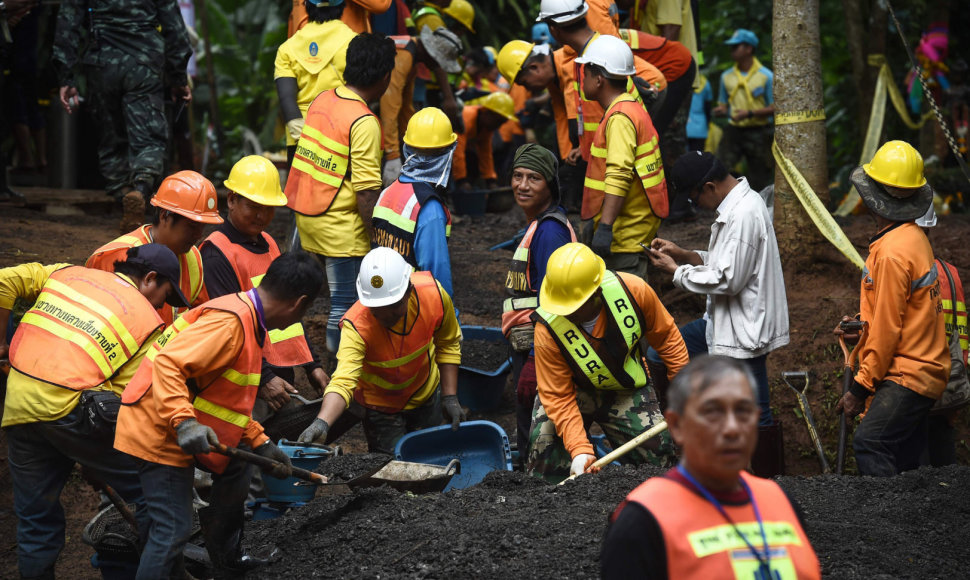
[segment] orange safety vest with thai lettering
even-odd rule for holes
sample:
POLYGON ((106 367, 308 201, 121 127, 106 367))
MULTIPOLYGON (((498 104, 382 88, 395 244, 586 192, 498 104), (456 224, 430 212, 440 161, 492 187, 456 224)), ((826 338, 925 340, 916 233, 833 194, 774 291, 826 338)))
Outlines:
POLYGON ((338 96, 336 89, 321 92, 311 104, 307 112, 302 134, 298 143, 285 190, 288 207, 300 214, 313 217, 325 213, 331 206, 349 171, 350 144, 351 130, 355 123, 362 118, 374 115, 363 101, 338 96))
MULTIPOLYGON (((126 253, 129 248, 151 243, 150 225, 146 224, 133 231, 114 240, 96 250, 88 259, 84 266, 114 273, 114 261, 126 261, 126 253)), ((203 266, 199 249, 194 246, 187 252, 178 256, 180 267, 180 274, 179 285, 182 292, 189 300, 190 304, 194 304, 198 300, 202 290, 204 277, 203 266)), ((171 324, 177 316, 188 309, 187 307, 176 307, 166 304, 157 310, 166 326, 171 324)))
POLYGON ((436 189, 427 183, 419 182, 411 182, 407 183, 396 181, 382 192, 374 208, 372 221, 373 243, 379 246, 388 247, 400 253, 413 268, 418 267, 414 246, 416 236, 417 222, 422 206, 430 199, 437 199, 444 210, 446 218, 446 237, 450 237, 452 221, 451 215, 447 207, 442 201, 436 189))
MULTIPOLYGON (((758 577, 759 563, 730 522, 736 526, 758 551, 763 550, 764 541, 751 503, 739 506, 722 505, 731 522, 703 497, 680 482, 664 477, 653 477, 634 489, 614 513, 614 519, 628 501, 637 503, 649 510, 658 523, 663 535, 666 554, 668 578, 732 578, 748 580, 758 577)), ((772 577, 781 580, 809 580, 821 578, 819 561, 788 498, 775 482, 755 477, 742 471, 740 475, 748 485, 759 509, 769 547, 772 577)))
POLYGON ((692 56, 689 49, 679 42, 633 29, 619 29, 620 37, 631 49, 634 55, 653 65, 662 72, 667 82, 669 83, 679 78, 688 71, 691 65, 692 56))
MULTIPOLYGON (((238 357, 228 368, 188 381, 187 388, 194 397, 193 405, 197 421, 213 429, 220 443, 230 446, 237 446, 249 422, 259 387, 263 354, 263 346, 258 333, 260 326, 255 307, 244 292, 216 298, 188 311, 169 327, 151 346, 136 373, 122 394, 122 405, 133 405, 138 403, 151 387, 154 359, 165 345, 211 309, 233 313, 241 321, 244 333, 242 349, 238 357)), ((215 473, 222 473, 229 461, 228 457, 215 453, 195 455, 197 461, 215 473)))
POLYGON ((530 253, 530 246, 539 225, 547 219, 552 219, 565 225, 569 232, 572 243, 577 240, 576 236, 571 224, 563 212, 554 207, 550 210, 543 213, 530 223, 522 240, 514 253, 507 275, 505 286, 507 293, 512 296, 503 302, 502 325, 502 330, 506 337, 513 327, 533 323, 530 319, 532 313, 538 306, 538 288, 534 287, 530 275, 530 265, 533 259, 530 253))
POLYGON ((581 211, 581 219, 593 219, 600 211, 604 202, 607 148, 606 131, 609 118, 617 114, 625 115, 633 122, 636 132, 634 170, 639 177, 653 213, 662 219, 669 215, 669 204, 665 177, 657 133, 648 114, 639 101, 619 100, 614 102, 600 124, 594 137, 585 179, 581 211))
POLYGON ((432 352, 435 332, 440 328, 444 317, 443 300, 436 281, 429 272, 413 272, 410 279, 418 301, 418 315, 411 328, 403 334, 392 332, 379 323, 370 310, 358 301, 349 309, 341 320, 340 325, 351 324, 366 345, 366 352, 354 396, 355 401, 364 407, 387 413, 396 413, 404 409, 411 398, 429 379, 433 361, 432 352))
POLYGON ((113 377, 157 330, 164 326, 159 314, 133 284, 118 275, 98 270, 79 267, 66 267, 51 274, 34 304, 24 316, 11 342, 9 352, 11 366, 23 374, 50 384, 77 391, 98 387, 113 377))
POLYGON ((945 268, 943 279, 947 279, 945 275, 947 271, 953 283, 956 296, 952 296, 950 284, 941 282, 940 289, 948 345, 953 332, 958 333, 964 364, 967 364, 968 352, 967 312, 963 287, 956 268, 952 264, 936 259, 937 265, 941 270, 945 268))
MULTIPOLYGON (((202 247, 210 243, 216 246, 226 258, 236 274, 242 292, 248 291, 259 284, 271 264, 281 253, 275 240, 265 232, 260 233, 269 246, 269 251, 263 254, 257 254, 247 251, 243 245, 233 243, 221 232, 215 231, 203 242, 202 247)), ((309 348, 302 324, 298 322, 284 329, 270 330, 264 346, 264 357, 270 365, 278 367, 291 367, 307 364, 313 361, 313 356, 309 348)))

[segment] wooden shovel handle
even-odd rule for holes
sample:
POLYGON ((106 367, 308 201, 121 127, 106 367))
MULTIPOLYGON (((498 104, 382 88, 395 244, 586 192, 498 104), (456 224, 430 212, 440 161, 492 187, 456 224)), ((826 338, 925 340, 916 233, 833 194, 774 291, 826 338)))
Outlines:
MULTIPOLYGON (((619 447, 598 460, 591 465, 589 469, 600 468, 623 456, 646 441, 660 434, 667 429, 667 425, 666 421, 662 421, 619 447)), ((571 476, 562 482, 561 481, 560 485, 577 477, 579 474, 571 476)))
MULTIPOLYGON (((231 457, 240 459, 254 464, 262 468, 271 469, 283 465, 282 463, 259 455, 254 453, 225 445, 220 443, 212 446, 213 451, 231 457)), ((316 483, 327 483, 327 478, 320 474, 309 471, 292 465, 291 470, 292 475, 297 478, 316 483)))

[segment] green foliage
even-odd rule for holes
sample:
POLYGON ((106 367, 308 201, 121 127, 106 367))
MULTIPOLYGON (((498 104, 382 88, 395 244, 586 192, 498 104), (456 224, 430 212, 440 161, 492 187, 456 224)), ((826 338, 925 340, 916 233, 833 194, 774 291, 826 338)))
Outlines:
MULTIPOLYGON (((286 38, 286 20, 290 4, 255 0, 209 0, 203 3, 197 0, 197 28, 201 36, 201 12, 203 5, 208 7, 208 24, 221 122, 225 135, 224 149, 209 172, 225 174, 234 161, 243 156, 243 129, 248 129, 255 133, 261 146, 267 148, 282 148, 282 141, 274 137, 278 114, 278 100, 273 80, 276 49, 286 38)), ((196 117, 208 119, 211 90, 205 80, 208 55, 204 54, 204 45, 200 42, 198 55, 199 79, 194 102, 196 117)), ((207 124, 200 123, 197 130, 204 132, 207 124)))

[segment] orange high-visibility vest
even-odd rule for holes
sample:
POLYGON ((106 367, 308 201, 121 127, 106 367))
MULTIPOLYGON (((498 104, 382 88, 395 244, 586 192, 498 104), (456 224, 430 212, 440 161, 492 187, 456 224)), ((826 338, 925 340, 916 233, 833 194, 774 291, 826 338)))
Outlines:
MULTIPOLYGON (((211 243, 219 249, 229 262, 237 276, 241 291, 244 292, 258 286, 270 265, 281 253, 275 240, 265 232, 260 233, 269 246, 269 251, 264 254, 257 254, 250 252, 242 245, 233 243, 221 232, 215 231, 203 242, 203 246, 211 243)), ((298 322, 285 329, 275 329, 268 332, 264 347, 264 357, 269 364, 278 367, 293 367, 313 362, 313 356, 309 349, 302 324, 298 322)))
POLYGON ((430 375, 431 365, 435 363, 431 356, 435 332, 440 328, 444 317, 443 300, 436 281, 429 272, 413 272, 410 278, 419 303, 418 316, 410 330, 403 334, 392 333, 378 322, 369 309, 358 301, 349 309, 341 320, 340 325, 351 324, 361 337, 367 348, 354 398, 361 406, 387 413, 395 413, 403 410, 411 398, 426 382, 430 375))
MULTIPOLYGON (((627 502, 635 502, 648 509, 657 521, 663 535, 666 552, 668 578, 757 578, 758 562, 724 516, 702 496, 677 481, 662 477, 653 477, 634 489, 614 513, 614 519, 627 502)), ((750 488, 760 512, 769 546, 771 570, 782 580, 817 579, 821 577, 819 561, 787 497, 775 482, 755 477, 742 471, 741 476, 750 488)), ((764 544, 752 504, 740 506, 723 505, 725 512, 758 551, 763 551, 764 544)))
POLYGON ((305 216, 317 216, 326 212, 332 204, 349 171, 350 141, 352 127, 359 119, 374 115, 362 101, 342 97, 333 89, 319 93, 308 109, 302 134, 298 143, 285 190, 289 208, 305 216))
POLYGON ((135 354, 156 330, 164 326, 158 313, 134 285, 117 275, 99 270, 79 267, 66 267, 51 274, 34 304, 23 318, 10 345, 10 363, 13 368, 30 377, 58 386, 77 391, 97 387, 113 377, 135 354))
POLYGON ((632 121, 636 130, 635 171, 639 177, 654 214, 664 219, 669 213, 669 205, 665 177, 657 133, 648 114, 639 101, 620 100, 614 102, 600 124, 593 139, 590 161, 586 173, 581 211, 581 219, 593 219, 602 208, 605 192, 606 158, 606 130, 609 118, 616 114, 623 114, 632 121))
POLYGON ((620 37, 631 49, 635 56, 640 58, 653 65, 662 72, 667 82, 669 83, 679 78, 688 71, 691 65, 692 56, 688 48, 679 42, 633 29, 619 29, 620 37))
MULTIPOLYGON (((263 348, 258 334, 259 322, 255 307, 245 293, 237 293, 216 298, 188 311, 171 325, 151 346, 136 373, 122 394, 122 405, 135 405, 152 386, 152 373, 155 358, 168 342, 210 310, 219 310, 235 314, 241 322, 244 330, 244 340, 241 352, 232 365, 225 369, 199 378, 186 386, 194 396, 193 405, 197 421, 212 428, 215 432, 220 443, 230 446, 237 446, 251 418, 253 407, 258 391, 263 355, 263 348)), ((222 473, 229 461, 228 457, 215 453, 195 455, 197 461, 215 473, 222 473)))
MULTIPOLYGON (((937 267, 946 269, 954 283, 955 297, 951 295, 949 283, 941 283, 940 287, 946 334, 948 343, 954 331, 958 333, 961 348, 963 355, 964 364, 967 364, 968 346, 967 312, 965 302, 964 291, 957 270, 952 264, 936 259, 937 267)), ((941 279, 946 279, 944 275, 941 279)))
MULTIPOLYGON (((127 257, 126 253, 129 248, 151 243, 150 225, 146 224, 133 231, 114 240, 96 250, 88 259, 84 266, 109 272, 114 272, 114 261, 125 261, 127 257)), ((180 276, 179 285, 182 292, 189 300, 190 304, 194 304, 198 299, 203 287, 204 272, 200 253, 197 247, 193 246, 188 252, 178 255, 180 266, 180 276)), ((169 326, 177 316, 189 308, 183 307, 176 307, 165 304, 158 311, 164 323, 169 326)))
POLYGON ((502 330, 506 337, 513 327, 526 324, 532 325, 530 318, 532 313, 538 306, 538 288, 534 287, 530 275, 530 266, 532 259, 529 248, 540 223, 548 219, 552 219, 565 225, 569 232, 572 243, 577 240, 575 233, 566 215, 554 207, 540 215, 537 219, 530 223, 524 237, 515 251, 507 275, 505 285, 507 293, 512 296, 503 302, 502 325, 502 330))
POLYGON ((418 218, 421 208, 430 199, 437 199, 444 210, 446 218, 446 237, 450 237, 452 221, 448 208, 441 200, 435 188, 426 183, 420 182, 405 183, 396 181, 381 193, 373 212, 372 226, 374 245, 392 248, 403 256, 414 268, 418 267, 414 246, 418 218))

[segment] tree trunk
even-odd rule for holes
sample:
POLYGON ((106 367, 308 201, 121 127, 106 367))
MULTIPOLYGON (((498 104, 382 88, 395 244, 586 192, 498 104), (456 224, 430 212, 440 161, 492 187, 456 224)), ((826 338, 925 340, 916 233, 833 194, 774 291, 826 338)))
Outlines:
MULTIPOLYGON (((774 91, 776 107, 779 112, 803 112, 816 111, 824 107, 820 55, 819 16, 819 0, 773 0, 773 43, 774 91)), ((776 170, 775 183, 776 206, 775 227, 783 262, 790 272, 809 266, 827 244, 793 192, 780 170, 776 170)), ((781 151, 800 171, 823 204, 829 202, 826 150, 826 137, 824 120, 776 125, 775 138, 781 151)))
POLYGON ((846 23, 846 38, 852 73, 851 81, 854 87, 858 104, 857 111, 857 131, 861 137, 864 133, 869 114, 869 101, 871 101, 871 93, 868 101, 865 97, 865 83, 867 74, 865 20, 863 7, 867 0, 842 0, 846 23))

